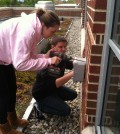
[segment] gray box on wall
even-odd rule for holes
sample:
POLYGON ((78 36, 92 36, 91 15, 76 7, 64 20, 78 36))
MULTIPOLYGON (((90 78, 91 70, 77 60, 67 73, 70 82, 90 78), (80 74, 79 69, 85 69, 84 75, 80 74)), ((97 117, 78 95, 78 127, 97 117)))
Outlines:
POLYGON ((86 58, 75 58, 74 62, 73 60, 74 70, 74 74, 73 81, 76 82, 83 82, 85 77, 85 73, 86 63, 86 58))

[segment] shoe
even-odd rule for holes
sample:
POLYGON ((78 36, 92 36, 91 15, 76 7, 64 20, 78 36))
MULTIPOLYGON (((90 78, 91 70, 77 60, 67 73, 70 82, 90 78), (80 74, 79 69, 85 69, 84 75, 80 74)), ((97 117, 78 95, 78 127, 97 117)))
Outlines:
POLYGON ((35 112, 35 117, 39 119, 44 119, 46 117, 43 116, 41 111, 37 103, 36 102, 33 104, 34 114, 35 112))
POLYGON ((18 118, 16 112, 17 111, 12 111, 14 112, 8 112, 7 117, 7 119, 12 128, 17 128, 18 126, 22 127, 26 127, 29 123, 27 120, 18 118))
POLYGON ((18 131, 14 129, 10 126, 9 122, 4 123, 6 124, 0 124, 0 134, 23 134, 23 133, 18 131))

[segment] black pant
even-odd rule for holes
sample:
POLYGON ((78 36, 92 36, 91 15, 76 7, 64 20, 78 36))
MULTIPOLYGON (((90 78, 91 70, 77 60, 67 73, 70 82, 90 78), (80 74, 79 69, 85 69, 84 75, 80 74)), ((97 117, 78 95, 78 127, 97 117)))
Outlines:
POLYGON ((76 98, 77 96, 77 92, 64 86, 63 86, 55 92, 51 95, 50 95, 47 97, 43 99, 37 100, 37 103, 41 111, 45 113, 56 115, 66 116, 69 115, 71 110, 69 106, 65 101, 72 100, 76 98))
POLYGON ((2 124, 6 123, 7 119, 7 112, 13 112, 11 111, 15 110, 16 98, 16 88, 17 90, 16 81, 15 71, 12 65, 0 65, 0 124, 2 124))

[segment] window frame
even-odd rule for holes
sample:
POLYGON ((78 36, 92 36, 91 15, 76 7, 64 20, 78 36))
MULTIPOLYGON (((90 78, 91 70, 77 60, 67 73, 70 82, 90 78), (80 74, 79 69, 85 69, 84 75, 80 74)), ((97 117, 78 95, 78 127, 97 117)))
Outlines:
POLYGON ((115 1, 111 0, 107 0, 107 5, 106 22, 106 26, 103 47, 102 58, 101 65, 100 76, 98 88, 97 106, 96 112, 95 129, 95 133, 99 134, 103 133, 104 126, 101 126, 101 121, 102 117, 106 116, 105 115, 104 110, 107 103, 106 104, 106 99, 104 102, 104 106, 103 103, 104 98, 105 94, 107 97, 108 90, 108 86, 107 88, 106 86, 106 82, 108 81, 106 81, 108 68, 109 55, 110 49, 114 52, 118 59, 120 60, 120 51, 111 38, 112 32, 113 32, 114 35, 114 31, 112 31, 112 29, 114 17, 114 13, 115 1), (106 91, 105 91, 105 87, 106 87, 106 91), (106 92, 106 94, 104 93, 106 92))

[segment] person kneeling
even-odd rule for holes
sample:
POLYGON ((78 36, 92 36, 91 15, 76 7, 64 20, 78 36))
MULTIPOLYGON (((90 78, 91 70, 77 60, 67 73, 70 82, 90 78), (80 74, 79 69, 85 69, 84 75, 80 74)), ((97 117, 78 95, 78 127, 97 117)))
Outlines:
MULTIPOLYGON (((34 108, 39 111, 38 112, 37 117, 41 116, 41 112, 50 114, 55 115, 66 116, 70 114, 71 109, 70 106, 64 101, 72 100, 76 98, 77 96, 77 92, 63 85, 67 82, 73 77, 74 73, 73 71, 68 72, 70 73, 64 74, 66 69, 72 70, 73 66, 73 62, 70 60, 68 60, 65 58, 60 57, 62 59, 58 61, 59 63, 58 65, 54 66, 48 66, 48 68, 38 72, 36 78, 36 80, 34 84, 32 89, 32 93, 33 97, 36 101, 34 105, 34 108), (40 111, 40 115, 38 115, 39 113, 40 111)), ((53 56, 56 56, 58 55, 56 54, 57 52, 59 57, 59 54, 59 53, 64 54, 65 54, 67 45, 67 41, 64 37, 58 36, 51 39, 51 50, 48 51, 48 55, 51 56, 50 52, 51 53, 52 51, 53 56), (55 55, 54 54, 55 52, 55 55)))

